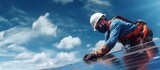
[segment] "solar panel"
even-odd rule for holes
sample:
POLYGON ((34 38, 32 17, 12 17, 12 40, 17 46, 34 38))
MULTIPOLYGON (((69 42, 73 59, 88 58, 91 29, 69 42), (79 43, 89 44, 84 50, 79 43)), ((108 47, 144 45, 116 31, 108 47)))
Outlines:
POLYGON ((159 39, 157 40, 145 43, 140 45, 134 46, 128 49, 127 52, 120 51, 105 55, 105 56, 100 58, 94 59, 90 61, 86 62, 80 62, 76 63, 61 67, 57 68, 44 69, 47 70, 160 70, 160 55, 159 51, 160 47, 160 41, 159 39))

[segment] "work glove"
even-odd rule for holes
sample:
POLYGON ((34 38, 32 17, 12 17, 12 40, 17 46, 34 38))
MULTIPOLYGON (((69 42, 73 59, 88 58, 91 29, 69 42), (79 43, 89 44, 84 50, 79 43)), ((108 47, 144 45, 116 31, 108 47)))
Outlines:
POLYGON ((105 44, 103 47, 99 49, 94 52, 87 54, 83 57, 83 61, 94 61, 99 57, 100 57, 104 56, 107 52, 108 54, 109 50, 107 46, 105 44))
POLYGON ((86 54, 83 58, 83 61, 88 62, 86 61, 91 61, 97 58, 98 57, 94 54, 96 53, 88 53, 90 54, 86 54))

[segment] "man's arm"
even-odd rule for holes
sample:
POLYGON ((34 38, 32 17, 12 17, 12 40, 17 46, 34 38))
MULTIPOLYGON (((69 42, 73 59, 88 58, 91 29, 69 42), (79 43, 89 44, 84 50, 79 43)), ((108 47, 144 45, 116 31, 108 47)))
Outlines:
POLYGON ((120 33, 121 29, 121 25, 119 21, 120 20, 116 20, 112 22, 110 26, 110 32, 109 37, 107 41, 105 43, 109 49, 110 50, 113 48, 118 40, 120 33))

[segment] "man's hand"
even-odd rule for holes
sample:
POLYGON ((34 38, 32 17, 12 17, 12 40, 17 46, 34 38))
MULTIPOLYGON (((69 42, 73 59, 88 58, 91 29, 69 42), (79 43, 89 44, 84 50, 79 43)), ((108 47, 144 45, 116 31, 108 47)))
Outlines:
POLYGON ((94 54, 96 53, 88 53, 90 54, 86 54, 83 58, 83 62, 84 60, 86 62, 97 58, 98 57, 94 54))
POLYGON ((83 61, 89 61, 90 60, 91 61, 99 57, 101 57, 105 55, 105 54, 109 52, 109 50, 107 46, 105 44, 103 47, 97 50, 96 51, 89 54, 87 54, 83 57, 83 61))

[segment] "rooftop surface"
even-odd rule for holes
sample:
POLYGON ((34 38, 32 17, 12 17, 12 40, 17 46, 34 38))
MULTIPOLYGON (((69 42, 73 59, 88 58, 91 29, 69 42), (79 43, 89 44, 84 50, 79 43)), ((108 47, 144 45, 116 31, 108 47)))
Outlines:
POLYGON ((57 68, 53 68, 47 69, 45 70, 160 70, 160 66, 159 68, 160 62, 160 51, 159 53, 160 45, 160 40, 154 40, 156 41, 146 43, 142 45, 135 46, 131 48, 129 48, 129 50, 126 54, 124 51, 120 51, 109 54, 103 57, 99 58, 86 62, 80 62, 72 64, 57 68), (145 48, 142 48, 143 47, 145 48))

